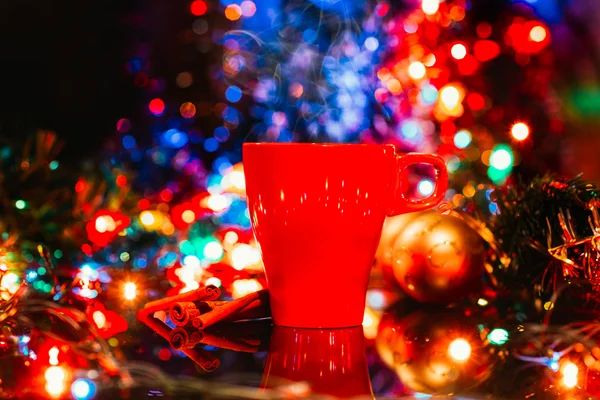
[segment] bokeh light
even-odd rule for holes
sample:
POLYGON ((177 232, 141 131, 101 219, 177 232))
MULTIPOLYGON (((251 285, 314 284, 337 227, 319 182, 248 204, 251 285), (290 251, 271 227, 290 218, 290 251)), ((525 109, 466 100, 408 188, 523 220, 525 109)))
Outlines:
POLYGON ((182 88, 186 88, 190 86, 193 82, 193 77, 191 73, 187 72, 182 72, 177 75, 176 79, 176 83, 178 87, 182 88))
POLYGON ((434 185, 432 181, 425 179, 423 180, 422 180, 418 183, 417 188, 418 192, 423 196, 428 196, 432 194, 434 190, 434 185))
POLYGON ((456 87, 451 85, 446 85, 440 92, 440 99, 446 109, 451 110, 457 107, 460 101, 460 95, 459 91, 456 87))
POLYGON ((165 109, 165 104, 163 100, 159 98, 154 98, 156 99, 151 100, 148 107, 151 113, 156 116, 160 116, 164 113, 165 109))
POLYGON ((509 338, 509 334, 507 330, 500 328, 495 328, 489 333, 487 337, 491 344, 496 345, 501 345, 505 344, 508 340, 509 338))
POLYGON ((190 10, 193 15, 198 16, 204 15, 207 12, 208 8, 207 3, 203 0, 194 0, 190 5, 190 10))
POLYGON ((472 136, 470 132, 466 130, 460 130, 455 134, 454 139, 453 141, 456 147, 460 149, 464 149, 470 145, 472 140, 472 136))
POLYGON ((76 400, 86 400, 90 399, 94 396, 95 392, 95 384, 89 380, 80 378, 80 379, 75 380, 71 386, 71 393, 76 400))
POLYGON ((64 368, 59 366, 52 366, 45 370, 45 375, 46 384, 45 388, 48 394, 52 397, 60 397, 65 390, 66 373, 64 368))
POLYGON ((242 11, 242 15, 245 17, 253 17, 256 12, 256 5, 253 1, 247 0, 243 1, 240 5, 242 11))
POLYGON ((499 148, 492 152, 490 159, 490 165, 495 168, 499 170, 504 170, 509 168, 512 166, 513 158, 512 154, 508 149, 504 148, 499 148))
POLYGON ((448 352, 451 357, 455 360, 460 362, 468 360, 471 354, 471 347, 467 340, 461 338, 453 340, 450 344, 448 348, 448 352))
POLYGON ((242 96, 242 92, 240 88, 236 86, 232 86, 228 87, 225 93, 225 95, 228 101, 234 103, 238 102, 241 98, 242 96))
POLYGON ((532 28, 529 33, 529 39, 533 41, 534 42, 542 42, 546 39, 547 35, 547 31, 546 30, 543 26, 537 25, 532 28))
POLYGON ((420 79, 424 77, 426 73, 426 68, 424 64, 420 62, 414 62, 409 65, 408 71, 411 78, 416 79, 420 79))
POLYGON ((436 13, 438 11, 440 3, 440 0, 422 0, 422 2, 421 7, 424 13, 428 15, 432 15, 436 13))
POLYGON ((227 6, 225 10, 225 14, 226 18, 232 21, 235 21, 242 17, 242 10, 240 6, 236 4, 232 4, 227 6))
POLYGON ((525 140, 529 135, 530 133, 530 129, 528 125, 522 122, 519 122, 514 124, 511 128, 511 134, 513 138, 519 141, 525 140))
POLYGON ((467 50, 464 44, 462 44, 458 43, 458 44, 453 45, 451 49, 451 53, 452 57, 458 60, 460 60, 464 59, 467 54, 467 50))
POLYGON ((564 386, 570 389, 576 387, 578 384, 578 377, 579 369, 576 364, 571 362, 567 362, 563 364, 561 369, 563 377, 562 382, 564 386))
POLYGON ((124 292, 124 298, 127 300, 134 300, 137 296, 137 286, 135 283, 131 282, 126 282, 124 285, 123 294, 124 292))

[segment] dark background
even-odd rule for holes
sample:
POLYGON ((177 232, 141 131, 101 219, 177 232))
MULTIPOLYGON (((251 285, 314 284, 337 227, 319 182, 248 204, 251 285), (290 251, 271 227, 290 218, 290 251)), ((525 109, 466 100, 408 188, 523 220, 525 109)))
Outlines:
POLYGON ((125 62, 131 50, 136 27, 136 2, 119 0, 84 1, 74 0, 49 1, 27 0, 2 0, 0 4, 0 136, 5 140, 15 140, 40 128, 56 131, 66 144, 61 158, 73 161, 97 153, 105 139, 113 135, 118 118, 129 115, 136 100, 136 91, 125 69, 125 62))

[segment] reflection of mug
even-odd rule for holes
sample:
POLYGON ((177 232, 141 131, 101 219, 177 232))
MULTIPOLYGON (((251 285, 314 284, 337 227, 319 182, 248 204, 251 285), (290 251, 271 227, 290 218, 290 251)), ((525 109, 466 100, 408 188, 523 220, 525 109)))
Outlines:
POLYGON ((329 395, 340 398, 363 396, 372 396, 372 394, 364 345, 364 336, 362 326, 348 329, 336 329, 324 330, 291 328, 275 326, 274 328, 261 384, 261 388, 275 388, 283 384, 293 382, 305 382, 309 384, 311 393, 329 395))
POLYGON ((261 249, 270 295, 271 309, 275 325, 302 327, 348 327, 361 325, 363 317, 366 291, 370 268, 373 261, 385 216, 426 209, 436 204, 443 198, 447 185, 447 171, 443 160, 439 156, 423 154, 396 154, 393 145, 303 144, 259 143, 243 145, 243 154, 248 202, 254 232, 261 249), (432 164, 437 172, 437 186, 429 197, 419 200, 409 200, 406 196, 408 183, 404 177, 406 166, 419 163, 432 164))

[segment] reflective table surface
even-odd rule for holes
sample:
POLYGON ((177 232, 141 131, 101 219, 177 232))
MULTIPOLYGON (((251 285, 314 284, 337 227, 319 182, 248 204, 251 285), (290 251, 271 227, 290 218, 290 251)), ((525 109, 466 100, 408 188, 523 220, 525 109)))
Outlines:
POLYGON ((401 306, 377 313, 366 314, 362 326, 339 329, 307 329, 273 326, 270 319, 218 324, 214 327, 201 331, 191 328, 175 328, 165 315, 159 313, 143 322, 148 331, 138 351, 139 359, 150 362, 172 377, 186 377, 197 384, 204 384, 210 398, 288 398, 292 397, 363 398, 425 398, 435 394, 476 393, 475 389, 489 378, 495 358, 482 331, 482 324, 477 319, 466 316, 464 310, 408 309, 401 306))

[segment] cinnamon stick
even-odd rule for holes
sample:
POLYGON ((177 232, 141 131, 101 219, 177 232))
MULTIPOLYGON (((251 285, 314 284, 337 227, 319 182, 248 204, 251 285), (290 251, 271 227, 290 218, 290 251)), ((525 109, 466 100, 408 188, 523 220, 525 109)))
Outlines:
POLYGON ((264 318, 270 316, 268 291, 264 288, 263 290, 249 294, 241 298, 217 306, 208 302, 201 304, 199 308, 207 307, 211 310, 201 314, 197 319, 199 323, 198 329, 205 329, 219 322, 228 322, 247 319, 258 318, 264 318))
POLYGON ((175 302, 170 309, 169 314, 170 318, 177 326, 181 327, 190 326, 196 328, 200 327, 201 323, 199 318, 201 314, 195 303, 191 302, 175 302))
POLYGON ((157 300, 148 303, 143 307, 147 315, 161 310, 169 309, 175 302, 192 302, 214 300, 220 296, 221 292, 219 288, 213 285, 207 285, 207 286, 188 292, 173 296, 157 300))
POLYGON ((235 338, 218 336, 205 332, 201 332, 196 329, 187 328, 180 328, 172 329, 169 341, 172 347, 177 350, 192 348, 200 344, 241 352, 253 353, 259 351, 260 343, 254 345, 246 341, 245 338, 235 338))
POLYGON ((200 343, 204 339, 204 334, 196 329, 187 329, 179 327, 172 330, 170 334, 169 341, 170 345, 176 350, 193 348, 200 343))
POLYGON ((221 337, 204 332, 204 335, 201 342, 202 344, 230 350, 240 352, 254 353, 259 350, 258 346, 254 346, 249 344, 242 340, 233 340, 229 338, 221 337))

